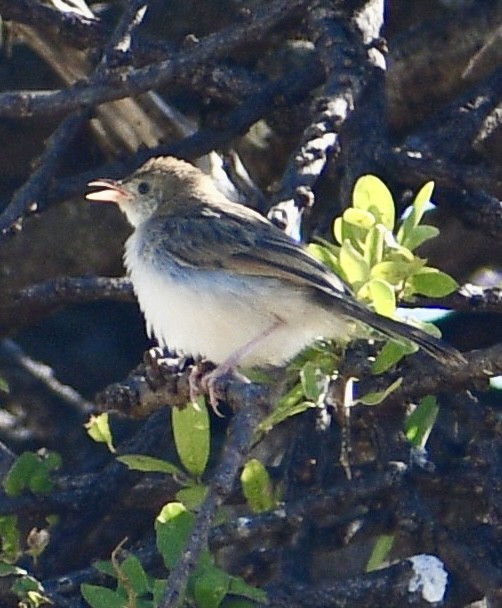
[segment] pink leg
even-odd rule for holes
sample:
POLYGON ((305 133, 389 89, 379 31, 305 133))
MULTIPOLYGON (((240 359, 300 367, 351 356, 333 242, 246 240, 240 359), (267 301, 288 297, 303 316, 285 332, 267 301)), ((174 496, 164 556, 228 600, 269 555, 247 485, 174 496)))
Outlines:
MULTIPOLYGON (((201 381, 202 388, 208 392, 211 407, 218 416, 222 416, 218 409, 218 401, 220 396, 216 388, 216 384, 217 380, 227 373, 233 371, 235 374, 235 368, 243 358, 255 350, 260 343, 285 323, 281 319, 277 319, 271 326, 235 351, 224 361, 218 365, 215 369, 204 376, 201 381)), ((240 380, 250 382, 243 374, 237 374, 240 380)))

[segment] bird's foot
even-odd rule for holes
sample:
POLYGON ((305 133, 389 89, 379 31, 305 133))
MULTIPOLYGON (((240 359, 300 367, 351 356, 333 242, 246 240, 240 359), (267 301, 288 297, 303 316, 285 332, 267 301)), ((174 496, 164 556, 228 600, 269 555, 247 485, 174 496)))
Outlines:
POLYGON ((233 365, 223 363, 219 365, 211 371, 207 372, 203 365, 198 364, 193 367, 189 377, 189 382, 190 398, 192 403, 196 403, 201 394, 207 394, 209 399, 209 403, 214 413, 219 417, 224 417, 219 408, 219 402, 224 396, 219 385, 222 378, 227 375, 231 375, 235 378, 243 382, 250 383, 249 379, 235 369, 233 365))

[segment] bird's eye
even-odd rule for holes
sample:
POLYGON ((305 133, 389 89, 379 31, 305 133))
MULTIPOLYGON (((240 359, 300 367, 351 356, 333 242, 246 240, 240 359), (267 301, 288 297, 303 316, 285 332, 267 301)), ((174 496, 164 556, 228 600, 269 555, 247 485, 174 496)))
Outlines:
POLYGON ((150 185, 146 182, 142 181, 144 182, 140 182, 137 189, 139 194, 145 194, 149 192, 150 190, 150 185))

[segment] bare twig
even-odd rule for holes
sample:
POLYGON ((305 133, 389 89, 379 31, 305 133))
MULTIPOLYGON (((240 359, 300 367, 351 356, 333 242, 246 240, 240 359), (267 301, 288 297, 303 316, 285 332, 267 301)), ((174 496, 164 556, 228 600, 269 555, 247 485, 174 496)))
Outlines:
POLYGON ((132 285, 129 279, 125 277, 118 278, 114 277, 63 277, 26 287, 16 297, 16 302, 18 306, 35 308, 44 307, 50 309, 54 307, 68 304, 104 300, 130 302, 134 301, 132 285))
POLYGON ((82 413, 89 413, 95 410, 94 404, 86 400, 74 389, 70 386, 62 383, 55 377, 52 368, 38 361, 36 361, 24 353, 22 349, 12 340, 5 339, 0 344, 0 357, 7 357, 27 372, 32 377, 43 383, 50 391, 64 402, 82 413))

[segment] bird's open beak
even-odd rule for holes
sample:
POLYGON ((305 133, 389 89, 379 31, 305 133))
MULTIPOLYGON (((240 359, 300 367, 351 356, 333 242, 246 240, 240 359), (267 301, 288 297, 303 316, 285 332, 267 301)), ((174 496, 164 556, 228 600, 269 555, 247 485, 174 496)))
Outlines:
POLYGON ((122 204, 130 200, 131 195, 119 182, 109 179, 100 179, 87 184, 91 187, 104 188, 94 192, 87 193, 85 198, 88 200, 102 202, 109 202, 118 204, 122 204))

